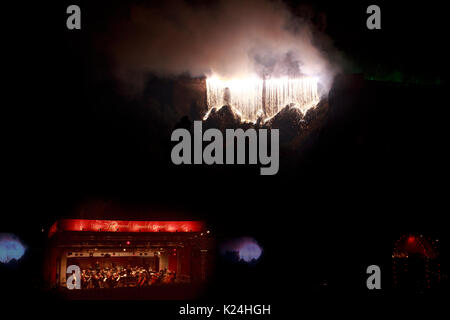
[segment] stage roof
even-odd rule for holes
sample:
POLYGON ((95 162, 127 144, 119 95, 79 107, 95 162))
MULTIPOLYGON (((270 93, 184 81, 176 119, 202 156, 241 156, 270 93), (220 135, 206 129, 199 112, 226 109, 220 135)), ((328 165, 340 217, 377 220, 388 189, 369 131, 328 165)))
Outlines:
POLYGON ((135 221, 113 220, 100 220, 78 219, 61 219, 54 223, 50 229, 48 236, 50 237, 57 232, 64 231, 93 232, 201 232, 205 230, 205 223, 202 221, 135 221))

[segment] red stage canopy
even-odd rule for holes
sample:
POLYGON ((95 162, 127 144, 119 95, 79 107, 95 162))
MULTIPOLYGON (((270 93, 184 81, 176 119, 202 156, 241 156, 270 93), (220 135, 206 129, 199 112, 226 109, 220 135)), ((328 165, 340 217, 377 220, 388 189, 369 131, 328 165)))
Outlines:
POLYGON ((79 231, 102 232, 202 232, 206 226, 203 221, 131 221, 109 220, 97 220, 75 219, 62 219, 53 224, 49 231, 49 238, 57 231, 79 231))

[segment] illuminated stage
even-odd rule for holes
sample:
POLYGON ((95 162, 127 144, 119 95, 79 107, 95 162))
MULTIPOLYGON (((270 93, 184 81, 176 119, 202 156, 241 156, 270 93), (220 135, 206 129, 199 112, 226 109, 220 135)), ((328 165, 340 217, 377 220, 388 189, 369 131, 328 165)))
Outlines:
MULTIPOLYGON (((141 276, 143 272, 148 275, 171 275, 170 279, 172 283, 202 283, 210 278, 212 269, 213 241, 203 221, 136 221, 63 219, 56 222, 49 231, 49 243, 44 270, 46 280, 51 287, 67 287, 67 280, 70 275, 66 269, 72 265, 78 266, 81 272, 104 276, 106 281, 106 275, 110 276, 117 275, 117 284, 120 278, 120 286, 138 286, 138 284, 147 286, 151 284, 150 278, 145 280, 141 276), (131 271, 135 277, 134 281, 129 281, 131 271), (124 279, 127 275, 128 270, 128 279, 124 279)), ((83 285, 83 289, 96 286, 83 285)), ((102 288, 107 286, 102 284, 98 286, 102 288)))

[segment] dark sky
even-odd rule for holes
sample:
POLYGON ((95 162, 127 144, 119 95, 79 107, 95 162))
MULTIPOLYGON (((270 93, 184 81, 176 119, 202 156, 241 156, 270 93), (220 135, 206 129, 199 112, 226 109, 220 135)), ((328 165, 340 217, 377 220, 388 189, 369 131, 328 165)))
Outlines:
MULTIPOLYGON (((4 78, 8 89, 5 96, 5 119, 9 119, 4 127, 6 170, 8 188, 7 195, 15 212, 29 212, 35 201, 45 207, 49 201, 56 204, 50 219, 58 212, 90 195, 120 196, 125 190, 137 190, 144 197, 148 194, 170 194, 169 190, 177 190, 176 185, 165 173, 168 162, 169 147, 167 141, 173 124, 162 122, 159 114, 146 106, 139 95, 135 98, 123 97, 121 87, 113 78, 114 63, 99 46, 109 26, 129 15, 128 2, 112 1, 78 1, 82 9, 82 31, 68 31, 65 26, 67 2, 31 3, 26 6, 27 10, 16 4, 6 6, 4 48, 5 54, 4 78)), ((345 62, 342 73, 363 72, 366 79, 399 80, 435 84, 443 79, 445 33, 442 7, 432 3, 419 7, 409 3, 395 5, 390 2, 378 2, 382 11, 382 30, 369 31, 365 26, 367 2, 352 3, 316 1, 304 4, 290 0, 287 5, 301 17, 308 17, 329 39, 326 44, 320 43, 324 50, 333 48, 330 59, 338 52, 345 62)))
MULTIPOLYGON (((5 26, 3 39, 5 56, 3 74, 7 89, 3 111, 7 120, 4 127, 6 170, 9 197, 16 208, 27 202, 50 200, 62 203, 77 202, 79 198, 91 193, 110 191, 112 176, 119 175, 118 180, 133 185, 134 179, 145 185, 155 185, 151 178, 157 176, 161 169, 152 169, 152 165, 166 167, 168 150, 165 142, 172 127, 160 121, 159 115, 144 105, 140 98, 130 99, 121 95, 122 89, 112 76, 113 63, 98 47, 99 34, 103 36, 108 26, 128 15, 128 3, 116 1, 78 1, 82 9, 82 31, 68 31, 65 26, 67 2, 44 2, 25 5, 9 4, 3 9, 8 13, 2 21, 5 26)), ((401 73, 403 80, 434 84, 444 80, 445 46, 444 11, 438 4, 428 3, 419 7, 411 3, 394 5, 390 2, 378 2, 382 11, 382 30, 369 31, 365 26, 367 2, 353 3, 337 1, 329 2, 315 1, 302 7, 298 1, 289 1, 288 5, 301 16, 306 14, 299 8, 307 8, 308 16, 330 38, 330 45, 347 61, 342 72, 363 72, 367 79, 398 80, 401 73)), ((167 185, 171 179, 157 178, 167 185)), ((116 191, 127 188, 122 182, 116 191)))

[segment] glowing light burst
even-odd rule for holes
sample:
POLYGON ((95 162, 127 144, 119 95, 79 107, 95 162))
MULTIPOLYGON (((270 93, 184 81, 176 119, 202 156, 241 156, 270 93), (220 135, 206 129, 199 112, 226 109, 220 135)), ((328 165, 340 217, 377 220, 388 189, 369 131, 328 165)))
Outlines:
POLYGON ((261 255, 262 251, 261 247, 255 242, 244 242, 240 248, 239 249, 239 257, 240 259, 245 261, 246 262, 250 262, 253 260, 258 260, 261 255))
POLYGON ((18 260, 22 257, 25 252, 25 248, 21 242, 14 236, 10 234, 5 234, 1 233, 0 236, 0 263, 8 263, 14 259, 18 260))
POLYGON ((221 244, 221 252, 225 257, 229 253, 235 254, 239 261, 244 261, 248 263, 252 262, 256 262, 260 257, 262 253, 263 249, 254 238, 248 237, 242 237, 238 238, 231 239, 221 244))
POLYGON ((211 77, 206 79, 207 95, 207 101, 209 112, 214 107, 219 108, 225 105, 231 105, 239 114, 243 119, 254 122, 260 117, 267 119, 273 116, 287 105, 292 104, 303 112, 317 105, 319 101, 318 86, 318 79, 314 77, 290 78, 274 78, 264 79, 256 77, 237 79, 224 80, 217 77, 211 77))

